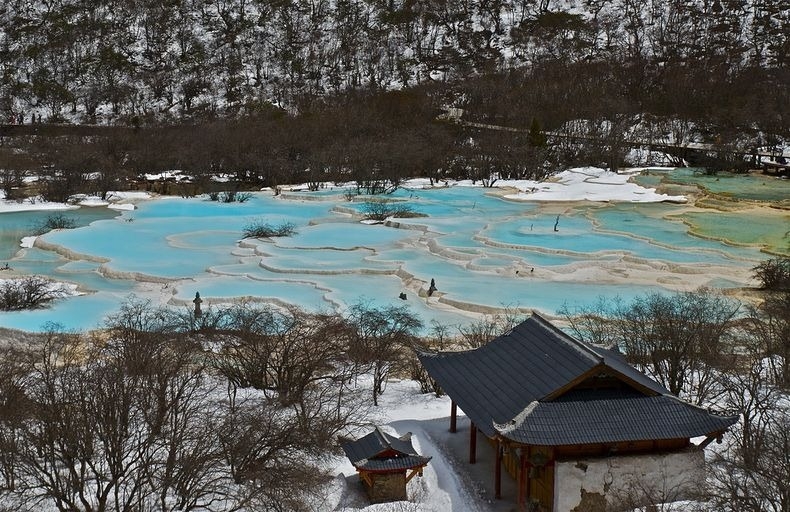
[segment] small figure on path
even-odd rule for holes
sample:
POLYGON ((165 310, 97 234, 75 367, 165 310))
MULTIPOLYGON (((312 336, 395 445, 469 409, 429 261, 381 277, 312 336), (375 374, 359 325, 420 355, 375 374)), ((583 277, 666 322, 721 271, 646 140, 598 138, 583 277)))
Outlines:
POLYGON ((428 291, 428 296, 432 296, 433 292, 437 291, 437 289, 435 285, 435 281, 432 277, 428 291))
POLYGON ((558 215, 557 215, 554 226, 554 231, 557 232, 558 232, 558 225, 560 216, 558 215))
POLYGON ((202 315, 201 306, 202 300, 200 296, 199 292, 196 292, 194 301, 192 302, 195 304, 194 315, 196 318, 200 318, 202 315))

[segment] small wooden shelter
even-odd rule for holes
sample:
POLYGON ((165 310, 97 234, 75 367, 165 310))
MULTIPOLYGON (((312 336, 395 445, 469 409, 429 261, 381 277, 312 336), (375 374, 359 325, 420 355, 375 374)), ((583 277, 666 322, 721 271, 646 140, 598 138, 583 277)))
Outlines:
POLYGON ((618 484, 625 487, 632 474, 658 481, 660 471, 670 468, 679 485, 690 488, 705 480, 697 474, 704 465, 702 450, 711 440, 718 439, 737 420, 737 416, 722 416, 684 402, 669 393, 664 387, 629 365, 619 352, 596 347, 572 338, 536 313, 530 318, 487 344, 475 350, 418 354, 424 367, 451 399, 450 432, 457 430, 457 407, 461 408, 470 421, 469 440, 469 463, 477 462, 477 432, 484 434, 494 448, 494 489, 496 498, 501 498, 501 471, 503 467, 516 479, 519 509, 558 512, 586 510, 585 496, 600 500, 612 498, 618 484), (690 444, 690 438, 705 436, 699 445, 690 444))
POLYGON ((411 441, 411 432, 399 437, 390 436, 377 427, 371 433, 355 441, 341 440, 341 446, 356 469, 366 489, 370 501, 374 503, 407 500, 406 484, 416 475, 422 475, 423 469, 432 458, 419 455, 414 448, 411 441))

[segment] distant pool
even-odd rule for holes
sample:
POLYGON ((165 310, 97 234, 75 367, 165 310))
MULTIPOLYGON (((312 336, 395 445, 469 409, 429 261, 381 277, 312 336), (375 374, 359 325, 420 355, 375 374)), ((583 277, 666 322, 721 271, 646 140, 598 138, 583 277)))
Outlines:
POLYGON ((656 187, 663 184, 677 184, 701 187, 710 192, 729 198, 779 203, 790 205, 790 180, 755 173, 741 174, 722 172, 715 174, 705 174, 701 169, 687 168, 679 168, 669 171, 654 171, 645 175, 636 177, 635 181, 643 186, 656 187))
POLYGON ((49 310, 0 314, 1 326, 34 331, 50 320, 72 329, 94 328, 130 294, 177 307, 189 307, 195 292, 200 292, 205 308, 236 300, 278 301, 312 309, 343 310, 361 299, 380 305, 408 305, 428 325, 433 321, 460 326, 476 316, 509 308, 536 309, 552 316, 564 303, 584 305, 603 295, 630 298, 652 291, 692 289, 698 286, 728 288, 748 285, 753 265, 767 257, 756 248, 736 246, 690 235, 684 218, 673 218, 684 206, 664 204, 604 204, 578 203, 560 206, 508 201, 487 193, 491 190, 468 186, 398 191, 391 196, 424 216, 397 220, 390 224, 364 225, 349 212, 358 211, 364 197, 350 202, 340 190, 292 193, 277 197, 257 192, 249 202, 225 204, 198 198, 170 198, 142 202, 136 210, 118 214, 83 208, 70 213, 80 219, 80 228, 47 233, 38 240, 36 248, 16 251, 24 229, 6 230, 5 226, 25 226, 43 213, 0 214, 4 235, 0 247, 15 269, 77 283, 88 294, 58 302, 49 310), (292 223, 296 229, 294 236, 270 240, 242 239, 244 227, 252 222, 292 223), (439 291, 430 297, 424 294, 433 278, 439 291))

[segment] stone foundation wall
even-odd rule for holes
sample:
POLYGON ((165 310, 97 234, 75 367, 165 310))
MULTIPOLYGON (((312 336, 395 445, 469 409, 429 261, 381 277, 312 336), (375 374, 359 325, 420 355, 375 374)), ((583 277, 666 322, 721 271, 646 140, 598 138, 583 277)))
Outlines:
POLYGON ((647 504, 651 501, 660 503, 694 498, 704 489, 705 475, 704 455, 700 449, 675 453, 622 456, 557 462, 555 466, 555 487, 554 492, 555 512, 604 512, 606 505, 633 504, 632 508, 640 504, 647 504))
POLYGON ((375 473, 369 474, 373 482, 373 487, 367 487, 369 500, 373 503, 407 500, 405 472, 400 473, 388 473, 390 474, 375 473))

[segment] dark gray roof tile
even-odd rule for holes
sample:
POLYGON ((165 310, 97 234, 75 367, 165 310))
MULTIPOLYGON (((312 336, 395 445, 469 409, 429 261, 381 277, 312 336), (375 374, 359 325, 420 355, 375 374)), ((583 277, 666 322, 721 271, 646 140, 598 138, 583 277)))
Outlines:
POLYGON ((506 438, 524 444, 553 446, 561 445, 624 442, 632 441, 689 438, 724 431, 736 421, 737 417, 718 416, 668 395, 646 396, 631 393, 618 397, 611 393, 602 394, 595 391, 580 392, 556 401, 534 402, 530 404, 510 422, 496 425, 497 431, 506 438))
POLYGON ((422 465, 429 461, 431 457, 423 457, 418 454, 413 446, 410 433, 400 437, 394 437, 384 432, 377 426, 371 433, 357 440, 341 442, 341 446, 349 459, 356 468, 371 470, 384 470, 405 469, 422 465), (395 456, 382 457, 386 452, 396 452, 395 456))
POLYGON ((534 314, 511 331, 473 351, 418 354, 423 366, 479 429, 489 437, 501 433, 538 444, 575 444, 621 440, 681 438, 706 434, 725 429, 735 421, 731 418, 718 417, 672 397, 664 387, 629 365, 619 353, 595 347, 572 338, 538 315, 534 314), (606 368, 609 372, 636 383, 635 389, 612 391, 602 395, 578 395, 581 391, 563 389, 596 367, 606 368))
POLYGON ((537 315, 533 315, 509 332, 473 351, 430 354, 422 353, 418 356, 429 374, 439 382, 442 388, 458 405, 469 418, 489 437, 495 434, 492 422, 505 422, 510 420, 528 404, 547 395, 600 364, 602 357, 587 346, 574 340, 537 315))
POLYGON ((397 471, 410 469, 426 465, 431 459, 431 457, 417 456, 403 456, 405 457, 378 459, 366 459, 354 464, 356 468, 368 471, 397 471))

